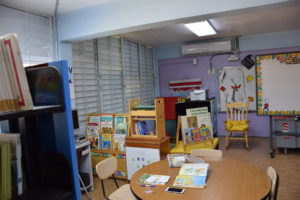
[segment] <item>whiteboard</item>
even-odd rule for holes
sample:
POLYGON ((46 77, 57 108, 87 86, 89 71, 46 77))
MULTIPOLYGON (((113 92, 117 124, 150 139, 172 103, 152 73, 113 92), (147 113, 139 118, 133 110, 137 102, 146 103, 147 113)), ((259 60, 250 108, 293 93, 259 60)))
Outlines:
POLYGON ((160 161, 160 153, 159 149, 149 148, 130 147, 126 147, 126 158, 127 168, 128 180, 130 180, 132 176, 135 172, 143 167, 148 165, 154 162, 160 161))
POLYGON ((246 67, 242 66, 241 67, 225 67, 218 70, 218 80, 219 102, 219 111, 226 111, 226 103, 235 102, 249 102, 249 110, 254 111, 256 110, 256 92, 255 69, 253 66, 249 71, 246 67))
POLYGON ((300 93, 298 88, 300 85, 300 52, 295 52, 293 53, 286 53, 266 55, 262 55, 256 56, 256 61, 257 95, 257 111, 258 115, 290 116, 300 115, 300 93))

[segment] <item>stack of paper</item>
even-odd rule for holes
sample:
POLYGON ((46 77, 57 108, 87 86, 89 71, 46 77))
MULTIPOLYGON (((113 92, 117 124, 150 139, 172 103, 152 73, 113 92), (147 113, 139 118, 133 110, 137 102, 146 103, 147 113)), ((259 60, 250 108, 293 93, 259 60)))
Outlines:
POLYGON ((138 183, 145 184, 161 185, 165 185, 169 180, 170 176, 163 175, 147 174, 143 174, 137 181, 138 183))
POLYGON ((206 181, 209 164, 207 163, 187 163, 183 164, 179 172, 179 174, 176 178, 173 185, 174 187, 178 187, 197 188, 204 188, 206 184, 206 181))

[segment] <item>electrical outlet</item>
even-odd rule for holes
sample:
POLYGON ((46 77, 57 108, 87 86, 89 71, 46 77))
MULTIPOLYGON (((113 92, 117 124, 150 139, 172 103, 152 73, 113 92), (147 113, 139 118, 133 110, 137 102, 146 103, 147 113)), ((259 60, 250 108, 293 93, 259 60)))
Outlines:
POLYGON ((239 60, 239 56, 237 54, 233 54, 228 57, 228 61, 238 61, 239 60))

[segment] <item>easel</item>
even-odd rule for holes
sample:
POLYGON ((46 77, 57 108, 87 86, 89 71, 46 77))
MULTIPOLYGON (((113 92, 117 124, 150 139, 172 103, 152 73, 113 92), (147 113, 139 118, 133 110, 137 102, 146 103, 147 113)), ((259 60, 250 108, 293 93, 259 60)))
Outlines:
MULTIPOLYGON (((209 139, 200 141, 192 142, 193 143, 184 144, 184 141, 182 141, 184 149, 184 151, 188 150, 185 148, 188 146, 192 146, 196 144, 205 143, 210 142, 212 147, 213 145, 213 143, 214 139, 213 138, 209 139)), ((181 116, 178 116, 177 124, 176 137, 176 145, 178 145, 180 141, 179 140, 180 135, 182 131, 181 130, 182 127, 181 126, 182 122, 181 124, 181 116)), ((182 140, 184 139, 182 136, 182 140)))

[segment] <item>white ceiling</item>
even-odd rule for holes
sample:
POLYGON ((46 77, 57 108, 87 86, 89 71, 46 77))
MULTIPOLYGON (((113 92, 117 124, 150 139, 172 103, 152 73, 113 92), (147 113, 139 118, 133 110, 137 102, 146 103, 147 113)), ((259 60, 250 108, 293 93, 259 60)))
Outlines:
MULTIPOLYGON (((225 16, 209 20, 216 30, 217 34, 213 36, 199 38, 187 29, 183 24, 179 24, 158 28, 139 31, 123 34, 120 36, 146 44, 152 45, 152 46, 170 43, 177 43, 216 38, 233 37, 258 34, 278 32, 288 31, 300 29, 300 25, 299 21, 300 17, 300 4, 296 6, 294 5, 290 7, 280 8, 274 8, 270 10, 266 10, 260 11, 258 8, 255 12, 225 16)), ((55 0, 1 0, 3 3, 34 12, 53 16, 55 11, 55 0)), ((59 14, 98 4, 114 0, 60 0, 58 11, 59 14)))

